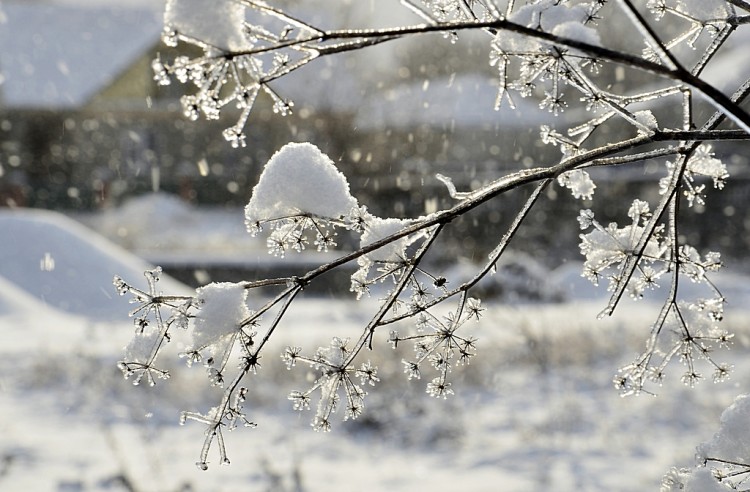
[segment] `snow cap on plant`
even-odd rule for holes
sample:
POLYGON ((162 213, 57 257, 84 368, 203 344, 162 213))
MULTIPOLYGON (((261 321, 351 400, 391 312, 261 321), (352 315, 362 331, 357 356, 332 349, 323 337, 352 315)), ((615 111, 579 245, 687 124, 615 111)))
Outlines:
POLYGON ((168 0, 165 10, 164 18, 165 32, 164 36, 167 43, 171 32, 177 32, 198 40, 224 52, 249 50, 252 46, 244 32, 245 8, 241 3, 234 0, 168 0))
POLYGON ((246 224, 250 227, 260 222, 298 215, 310 215, 326 218, 338 218, 348 215, 353 208, 358 207, 357 200, 350 194, 348 181, 330 159, 315 146, 309 143, 289 143, 276 152, 267 163, 253 191, 251 199, 245 209, 246 224))

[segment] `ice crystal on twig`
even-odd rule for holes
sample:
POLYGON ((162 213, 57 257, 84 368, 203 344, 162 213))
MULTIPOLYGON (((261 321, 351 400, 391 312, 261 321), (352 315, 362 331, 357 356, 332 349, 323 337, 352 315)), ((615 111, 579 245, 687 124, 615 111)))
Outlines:
POLYGON ((138 385, 144 377, 150 386, 155 385, 156 379, 166 379, 170 376, 168 372, 155 366, 156 360, 164 344, 170 340, 169 330, 174 326, 184 329, 189 316, 188 312, 193 305, 191 298, 172 296, 164 296, 156 289, 162 269, 158 267, 144 272, 148 287, 147 290, 141 290, 127 283, 120 276, 115 276, 113 282, 117 292, 121 295, 132 294, 131 303, 139 305, 128 314, 135 319, 136 332, 125 350, 125 360, 119 362, 118 366, 126 379, 133 377, 133 384, 138 385), (163 310, 171 310, 173 314, 165 321, 163 310))
POLYGON ((391 332, 389 341, 395 349, 399 343, 406 341, 413 342, 415 354, 413 360, 404 359, 402 363, 408 379, 421 379, 423 365, 428 365, 438 372, 438 376, 431 380, 427 386, 427 393, 437 398, 446 398, 454 393, 450 383, 448 377, 454 365, 467 365, 475 354, 476 338, 459 335, 458 332, 469 319, 479 320, 483 309, 479 300, 475 298, 462 299, 458 311, 450 313, 442 320, 428 311, 422 312, 419 321, 419 326, 416 334, 402 336, 396 331, 391 332))
POLYGON ((311 424, 315 431, 327 432, 331 430, 331 416, 339 408, 342 393, 344 397, 344 420, 355 419, 364 411, 366 391, 362 387, 368 385, 373 386, 380 380, 377 374, 377 368, 368 361, 357 367, 351 362, 355 353, 349 348, 349 340, 334 337, 328 347, 319 348, 314 357, 303 356, 299 348, 287 347, 281 357, 289 368, 294 367, 298 362, 305 363, 319 373, 317 378, 307 391, 293 391, 288 398, 292 403, 295 410, 303 411, 310 408, 311 396, 314 392, 320 391, 320 396, 315 415, 311 424), (357 384, 354 378, 359 378, 361 384, 357 384))

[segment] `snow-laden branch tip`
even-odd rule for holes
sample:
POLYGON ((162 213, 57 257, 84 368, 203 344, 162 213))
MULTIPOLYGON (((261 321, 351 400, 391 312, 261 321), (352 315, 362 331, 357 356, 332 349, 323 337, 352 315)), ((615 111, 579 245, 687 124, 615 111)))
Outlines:
POLYGON ((358 206, 357 200, 351 195, 348 182, 332 161, 315 146, 309 143, 290 143, 283 147, 273 155, 264 168, 245 211, 246 222, 250 228, 258 223, 298 215, 308 215, 333 219, 337 219, 347 215, 358 206))
POLYGON ((245 7, 234 0, 168 0, 165 8, 164 19, 165 38, 169 39, 170 32, 175 39, 178 33, 185 34, 204 43, 218 52, 233 52, 249 50, 252 46, 244 30, 245 16, 245 7))

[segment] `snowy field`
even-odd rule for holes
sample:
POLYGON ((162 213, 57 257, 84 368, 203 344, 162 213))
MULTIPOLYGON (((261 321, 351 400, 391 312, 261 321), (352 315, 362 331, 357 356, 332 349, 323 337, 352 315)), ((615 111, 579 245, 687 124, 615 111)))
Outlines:
MULTIPOLYGON (((372 359, 380 368, 382 382, 367 396, 368 412, 356 422, 335 422, 331 434, 317 434, 309 427, 310 414, 294 412, 285 395, 305 385, 297 371, 288 372, 280 359, 269 356, 250 385, 249 414, 259 427, 240 430, 225 435, 231 464, 200 472, 195 465, 203 439, 201 425, 177 425, 180 409, 205 411, 220 395, 205 388, 202 369, 174 371, 173 378, 152 388, 131 386, 115 366, 133 330, 126 300, 115 295, 111 278, 117 273, 130 282, 140 282, 145 263, 96 234, 59 214, 3 211, 0 215, 0 394, 0 490, 57 491, 112 490, 165 491, 294 491, 404 491, 657 490, 662 476, 672 465, 690 466, 696 445, 710 438, 717 429, 719 415, 746 386, 750 373, 748 360, 750 286, 745 278, 722 274, 717 279, 729 301, 726 325, 737 334, 732 351, 715 356, 737 366, 731 381, 717 385, 704 381, 691 391, 679 383, 680 368, 672 367, 658 397, 621 398, 610 382, 617 369, 640 351, 657 305, 627 302, 617 318, 598 322, 595 315, 603 305, 569 265, 549 276, 569 296, 567 303, 494 305, 473 333, 479 339, 478 354, 471 366, 454 373, 455 396, 443 402, 425 395, 424 381, 408 382, 401 370, 401 354, 388 349, 385 332, 372 359)), ((270 354, 293 342, 308 349, 324 343, 333 335, 356 337, 376 302, 303 298, 293 304, 270 354)), ((176 284, 161 286, 171 294, 185 288, 176 284)), ((164 364, 178 364, 176 356, 164 364)))

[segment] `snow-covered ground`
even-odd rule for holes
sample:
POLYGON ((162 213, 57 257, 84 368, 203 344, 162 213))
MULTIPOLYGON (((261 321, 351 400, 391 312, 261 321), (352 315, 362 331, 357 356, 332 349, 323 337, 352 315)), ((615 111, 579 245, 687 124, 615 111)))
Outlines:
MULTIPOLYGON (((301 372, 287 371, 280 358, 269 356, 250 385, 249 415, 259 426, 226 434, 231 466, 213 466, 205 473, 195 467, 203 438, 201 425, 177 425, 181 409, 205 411, 219 396, 205 388, 203 370, 174 370, 172 379, 153 388, 131 386, 114 367, 134 329, 126 314, 130 305, 114 293, 111 280, 115 273, 137 283, 146 264, 103 238, 58 214, 26 211, 0 213, 0 440, 0 490, 66 491, 103 490, 177 491, 297 490, 316 491, 498 490, 623 491, 657 490, 661 477, 671 466, 691 464, 695 446, 716 432, 720 413, 746 386, 750 371, 747 355, 750 340, 747 278, 724 275, 717 278, 730 301, 726 324, 739 335, 731 351, 716 356, 737 366, 731 381, 717 385, 705 382, 690 390, 679 385, 679 368, 673 368, 658 397, 620 398, 610 381, 616 370, 642 348, 656 305, 627 303, 616 319, 595 320, 603 302, 589 290, 576 290, 581 284, 572 265, 552 274, 571 299, 568 303, 493 305, 473 334, 479 338, 478 355, 472 365, 454 373, 455 396, 445 401, 426 396, 423 381, 407 382, 401 370, 401 354, 392 352, 383 336, 371 359, 380 367, 382 381, 367 398, 368 412, 356 422, 335 422, 332 434, 313 433, 308 414, 297 415, 286 398, 287 391, 307 385, 301 372)), ((335 335, 356 337, 376 305, 374 300, 303 298, 294 303, 269 353, 279 353, 288 342, 312 349, 335 335)), ((163 288, 173 294, 184 288, 165 279, 163 288)))

